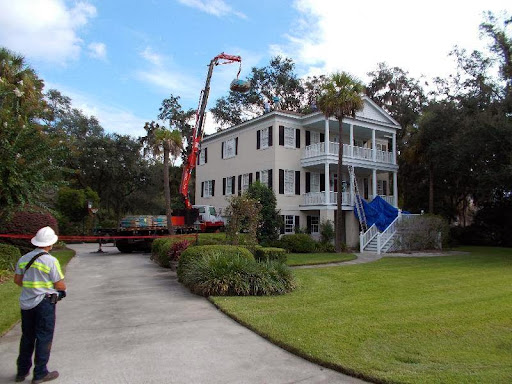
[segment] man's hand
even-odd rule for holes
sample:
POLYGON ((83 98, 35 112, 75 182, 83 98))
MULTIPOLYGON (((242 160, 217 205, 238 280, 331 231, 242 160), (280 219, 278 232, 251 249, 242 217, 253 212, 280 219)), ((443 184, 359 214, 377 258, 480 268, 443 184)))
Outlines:
POLYGON ((14 277, 14 283, 19 286, 22 287, 23 277, 23 275, 21 275, 15 274, 14 277))
POLYGON ((66 285, 64 281, 64 279, 63 279, 59 281, 54 283, 54 288, 59 291, 65 291, 66 289, 66 285))

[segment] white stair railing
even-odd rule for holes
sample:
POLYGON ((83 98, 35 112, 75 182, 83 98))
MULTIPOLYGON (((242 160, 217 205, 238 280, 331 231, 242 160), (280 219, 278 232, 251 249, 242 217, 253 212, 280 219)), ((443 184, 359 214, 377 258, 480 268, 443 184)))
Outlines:
POLYGON ((377 242, 378 244, 377 249, 377 253, 380 254, 382 249, 386 246, 386 245, 393 237, 396 232, 396 225, 400 218, 400 215, 395 218, 395 219, 384 231, 378 234, 378 238, 377 242))
POLYGON ((362 231, 360 234, 360 250, 361 254, 363 252, 365 247, 370 243, 375 236, 378 236, 379 233, 378 229, 374 223, 367 231, 363 233, 362 231))

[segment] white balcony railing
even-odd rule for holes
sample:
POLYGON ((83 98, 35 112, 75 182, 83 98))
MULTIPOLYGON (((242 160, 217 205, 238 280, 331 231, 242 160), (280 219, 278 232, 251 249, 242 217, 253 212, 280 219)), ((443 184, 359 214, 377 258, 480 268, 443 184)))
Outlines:
MULTIPOLYGON (((356 159, 373 161, 373 149, 343 144, 343 152, 344 158, 351 159, 356 159)), ((311 158, 316 156, 325 155, 325 143, 321 142, 307 146, 304 152, 303 159, 311 158)), ((389 164, 393 164, 393 153, 384 151, 376 150, 376 161, 389 164)), ((329 155, 337 156, 339 152, 339 144, 335 142, 329 142, 329 155)))
MULTIPOLYGON (((330 191, 329 194, 329 202, 326 204, 325 199, 325 192, 311 192, 304 194, 304 205, 335 205, 337 204, 337 193, 330 191)), ((345 206, 352 206, 354 201, 352 196, 350 192, 342 192, 342 204, 345 206)))

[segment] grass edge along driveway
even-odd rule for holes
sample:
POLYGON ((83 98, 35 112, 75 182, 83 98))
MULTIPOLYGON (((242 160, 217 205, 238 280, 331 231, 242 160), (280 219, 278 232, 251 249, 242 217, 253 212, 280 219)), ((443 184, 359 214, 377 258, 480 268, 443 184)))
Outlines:
POLYGON ((224 312, 268 339, 288 350, 317 363, 356 376, 383 383, 485 383, 512 383, 512 273, 512 249, 471 247, 463 249, 471 253, 466 255, 420 258, 385 258, 373 263, 349 266, 294 270, 299 286, 297 290, 287 295, 268 297, 211 297, 211 301, 224 312))
MULTIPOLYGON (((0 316, 0 337, 9 331, 21 318, 19 304, 19 297, 21 290, 21 288, 15 285, 13 281, 14 273, 9 273, 6 277, 6 281, 0 284, 0 301, 1 305, 0 316)), ((64 272, 68 263, 75 254, 73 250, 68 249, 52 250, 50 253, 58 259, 64 272)))

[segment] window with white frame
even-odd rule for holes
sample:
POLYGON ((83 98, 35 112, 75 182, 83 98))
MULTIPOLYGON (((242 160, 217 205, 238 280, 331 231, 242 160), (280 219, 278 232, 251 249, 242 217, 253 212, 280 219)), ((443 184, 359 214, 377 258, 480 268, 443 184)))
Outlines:
POLYGON ((294 225, 295 227, 294 216, 292 215, 285 215, 284 218, 284 226, 285 234, 295 233, 294 232, 294 225))
POLYGON ((200 151, 199 160, 199 165, 202 165, 206 163, 206 148, 205 148, 200 151))
POLYGON ((313 192, 320 192, 320 174, 318 173, 311 173, 310 178, 310 191, 313 192))
POLYGON ((208 180, 204 182, 203 187, 203 197, 212 197, 214 192, 213 191, 213 180, 208 180))
POLYGON ((319 233, 319 220, 320 222, 319 216, 310 216, 310 227, 311 233, 319 233))
POLYGON ((233 138, 223 142, 223 158, 225 159, 234 157, 236 154, 236 140, 237 139, 233 138))
POLYGON ((377 150, 378 150, 386 152, 387 150, 387 144, 378 143, 376 144, 377 150))
POLYGON ((312 131, 310 133, 310 145, 320 143, 320 132, 312 131))
POLYGON ((377 180, 377 194, 379 195, 386 196, 387 194, 387 181, 385 180, 377 180))
POLYGON ((250 183, 250 174, 248 173, 242 175, 242 192, 244 192, 248 190, 250 183))
POLYGON ((259 178, 260 183, 268 187, 269 183, 268 182, 269 173, 268 170, 261 170, 260 173, 260 180, 259 178))
POLYGON ((287 127, 285 127, 284 130, 284 146, 288 148, 295 148, 296 146, 296 138, 295 140, 296 129, 287 127))
POLYGON ((284 170, 284 193, 287 194, 295 194, 295 171, 291 170, 284 170))
POLYGON ((269 147, 269 131, 268 127, 266 128, 261 129, 260 134, 260 147, 261 149, 265 149, 269 147))
POLYGON ((234 177, 227 177, 226 180, 226 195, 232 195, 232 193, 234 189, 233 185, 234 177))

